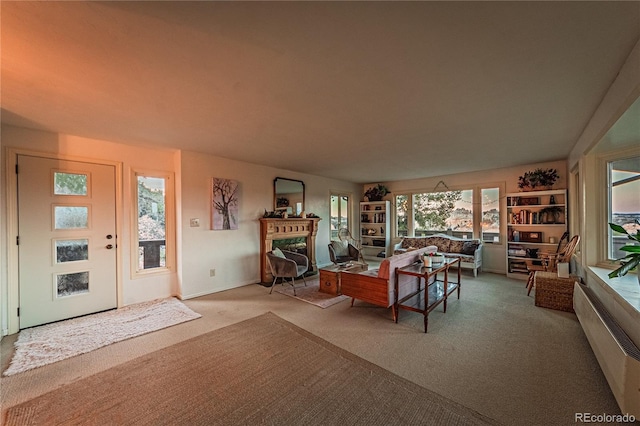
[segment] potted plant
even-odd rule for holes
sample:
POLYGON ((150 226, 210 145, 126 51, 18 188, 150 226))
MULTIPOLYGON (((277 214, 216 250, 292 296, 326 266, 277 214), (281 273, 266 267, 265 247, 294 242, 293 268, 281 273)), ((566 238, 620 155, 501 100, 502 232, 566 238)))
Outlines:
MULTIPOLYGON (((633 241, 633 243, 627 244, 619 249, 628 253, 626 256, 615 260, 620 261, 622 265, 607 275, 612 278, 626 275, 632 269, 637 268, 640 263, 640 229, 637 230, 635 234, 630 234, 621 226, 613 223, 609 223, 610 228, 618 233, 625 234, 629 240, 633 241)), ((640 285, 640 273, 638 273, 638 281, 640 285)), ((640 221, 636 219, 636 223, 640 225, 640 221)))
POLYGON ((430 267, 434 264, 439 264, 443 262, 444 262, 444 255, 441 253, 436 253, 438 252, 434 253, 425 253, 423 256, 423 262, 426 267, 430 267))
POLYGON ((375 186, 370 188, 366 191, 364 195, 366 196, 369 201, 382 201, 383 197, 389 192, 387 188, 383 185, 379 184, 375 186))
POLYGON ((546 169, 538 168, 534 170, 526 172, 518 178, 518 186, 521 190, 541 188, 544 189, 551 189, 551 188, 559 178, 557 170, 552 168, 546 169))

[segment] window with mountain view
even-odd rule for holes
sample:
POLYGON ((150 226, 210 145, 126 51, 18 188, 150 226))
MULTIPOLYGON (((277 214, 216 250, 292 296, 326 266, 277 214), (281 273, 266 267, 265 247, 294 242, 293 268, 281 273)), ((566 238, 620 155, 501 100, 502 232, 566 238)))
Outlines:
POLYGON ((405 194, 399 194, 395 195, 396 225, 396 233, 398 237, 409 236, 424 236, 439 233, 444 233, 463 238, 473 238, 479 232, 484 242, 499 242, 499 188, 477 188, 462 190, 405 194), (481 202, 474 204, 474 192, 481 202), (474 223, 474 217, 481 218, 478 223, 474 223), (475 216, 474 209, 481 209, 475 216))
MULTIPOLYGON (((609 222, 622 226, 628 233, 636 233, 640 228, 640 226, 637 221, 640 221, 640 156, 632 157, 608 162, 609 211, 609 222)), ((608 238, 608 259, 617 259, 625 256, 627 253, 618 249, 629 242, 626 236, 609 229, 608 238)))
POLYGON ((500 243, 500 219, 499 188, 481 188, 481 205, 482 209, 481 226, 481 237, 484 242, 500 243))

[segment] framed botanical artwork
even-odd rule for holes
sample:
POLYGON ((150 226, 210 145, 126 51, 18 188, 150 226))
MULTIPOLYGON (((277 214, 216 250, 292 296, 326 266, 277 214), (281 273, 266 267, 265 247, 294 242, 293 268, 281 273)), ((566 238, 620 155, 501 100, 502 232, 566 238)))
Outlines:
POLYGON ((540 232, 529 232, 521 231, 520 234, 520 241, 525 242, 531 242, 538 243, 542 242, 542 233, 540 232))
POLYGON ((219 178, 212 178, 212 187, 211 194, 212 198, 211 219, 211 229, 216 230, 234 230, 238 229, 239 210, 239 205, 238 200, 239 196, 238 191, 238 182, 234 180, 219 178))

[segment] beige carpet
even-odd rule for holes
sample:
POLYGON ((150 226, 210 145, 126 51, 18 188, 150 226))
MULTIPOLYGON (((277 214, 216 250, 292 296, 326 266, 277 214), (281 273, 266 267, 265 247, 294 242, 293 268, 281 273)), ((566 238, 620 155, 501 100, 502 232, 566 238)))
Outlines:
POLYGON ((56 362, 100 348, 113 343, 141 335, 201 317, 176 298, 166 298, 132 305, 117 309, 22 330, 15 344, 16 349, 9 366, 2 375, 8 376, 56 362))
POLYGON ((271 313, 266 314, 213 331, 138 358, 89 377, 74 382, 8 409, 5 421, 7 425, 112 424, 126 425, 201 424, 291 424, 302 425, 371 424, 400 425, 419 424, 476 425, 497 423, 475 412, 404 379, 329 343, 271 313))
POLYGON ((351 299, 347 296, 341 295, 336 296, 319 291, 319 280, 318 276, 306 278, 307 285, 305 286, 303 281, 301 279, 296 280, 295 291, 291 285, 287 284, 282 285, 279 283, 274 287, 274 291, 286 295, 322 308, 327 308, 344 300, 351 299))

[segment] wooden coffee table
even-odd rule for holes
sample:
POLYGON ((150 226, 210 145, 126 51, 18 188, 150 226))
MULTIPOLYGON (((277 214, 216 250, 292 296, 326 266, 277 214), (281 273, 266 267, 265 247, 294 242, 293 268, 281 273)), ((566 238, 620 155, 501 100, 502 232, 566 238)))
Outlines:
POLYGON ((340 281, 341 273, 346 271, 354 273, 368 270, 368 265, 365 263, 358 263, 354 262, 342 266, 334 265, 319 269, 320 276, 319 279, 320 282, 318 291, 334 295, 341 295, 341 286, 340 281))

